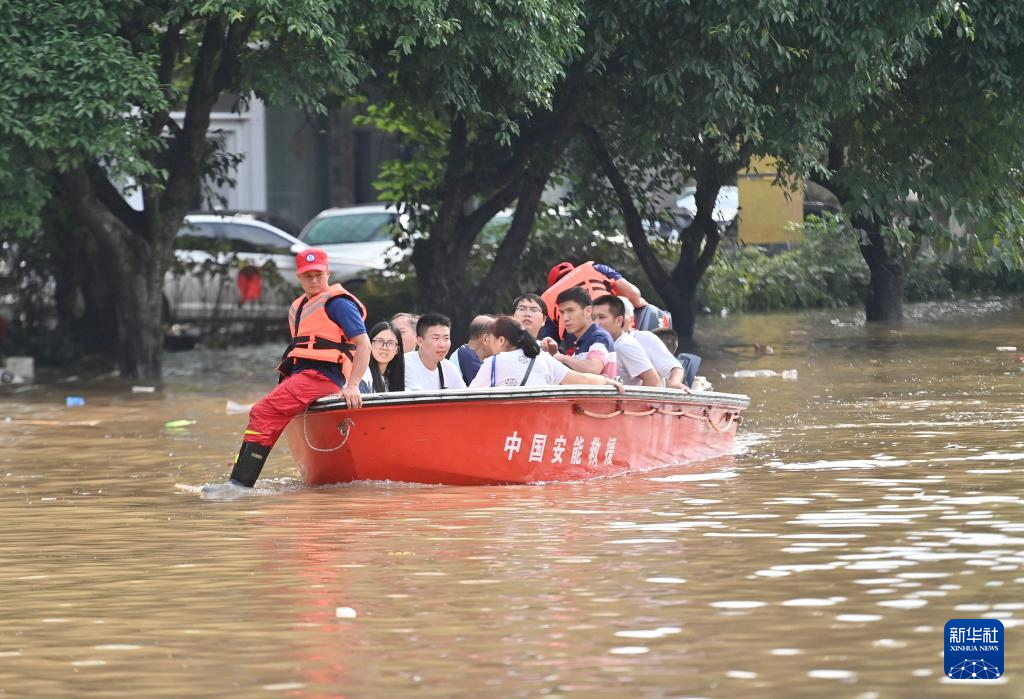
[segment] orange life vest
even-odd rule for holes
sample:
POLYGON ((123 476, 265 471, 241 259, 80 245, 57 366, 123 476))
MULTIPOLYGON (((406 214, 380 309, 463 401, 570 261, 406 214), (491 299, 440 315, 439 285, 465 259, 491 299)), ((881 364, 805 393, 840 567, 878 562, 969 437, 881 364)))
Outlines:
POLYGON ((336 297, 344 297, 355 303, 364 321, 367 315, 366 309, 360 301, 340 284, 333 284, 314 297, 301 296, 291 303, 288 317, 289 327, 292 338, 279 369, 286 376, 297 358, 339 364, 347 382, 351 370, 354 348, 341 327, 330 318, 326 311, 327 302, 336 297))
POLYGON ((556 299, 561 292, 567 289, 578 286, 584 288, 593 299, 606 294, 612 293, 612 281, 595 268, 591 260, 576 267, 561 278, 541 295, 553 320, 558 322, 560 336, 564 336, 565 330, 559 315, 556 299))

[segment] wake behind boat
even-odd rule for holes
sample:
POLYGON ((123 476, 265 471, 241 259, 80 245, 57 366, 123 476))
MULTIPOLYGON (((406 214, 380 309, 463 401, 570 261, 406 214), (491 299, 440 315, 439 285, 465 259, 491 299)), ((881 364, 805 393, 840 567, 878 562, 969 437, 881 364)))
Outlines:
POLYGON ((362 409, 348 410, 341 396, 326 396, 293 419, 284 433, 305 482, 314 485, 365 480, 389 480, 430 484, 475 485, 585 480, 715 457, 730 452, 748 396, 709 392, 689 394, 672 389, 627 387, 622 395, 609 386, 556 385, 550 386, 367 394, 362 409))

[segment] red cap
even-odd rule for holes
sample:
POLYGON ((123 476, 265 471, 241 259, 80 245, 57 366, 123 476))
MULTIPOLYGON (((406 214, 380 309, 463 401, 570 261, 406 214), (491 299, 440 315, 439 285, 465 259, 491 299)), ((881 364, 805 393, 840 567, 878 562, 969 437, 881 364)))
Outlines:
POLYGON ((300 252, 296 256, 296 272, 300 275, 308 271, 329 271, 327 252, 319 249, 311 248, 300 252))
POLYGON ((547 281, 549 287, 553 286, 558 280, 570 272, 575 268, 572 263, 565 261, 556 265, 550 270, 547 281))

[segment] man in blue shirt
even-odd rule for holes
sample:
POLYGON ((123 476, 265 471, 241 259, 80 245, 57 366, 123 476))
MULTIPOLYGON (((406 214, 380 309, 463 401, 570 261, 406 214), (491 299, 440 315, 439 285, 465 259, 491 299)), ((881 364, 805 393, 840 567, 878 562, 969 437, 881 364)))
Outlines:
POLYGON ((489 332, 494 320, 492 316, 483 314, 475 317, 471 322, 469 328, 469 338, 467 343, 459 347, 449 358, 459 369, 465 381, 467 386, 473 381, 484 359, 491 355, 484 338, 489 332))
MULTIPOLYGON (((296 255, 296 274, 304 293, 291 304, 288 321, 292 339, 278 368, 282 376, 276 388, 252 407, 240 450, 233 467, 228 485, 250 488, 254 485, 272 448, 291 419, 318 398, 340 392, 351 410, 363 405, 357 383, 367 370, 370 354, 370 345, 365 326, 366 311, 359 300, 339 284, 329 284, 328 258, 324 250, 308 249, 296 255)), ((203 491, 212 494, 225 486, 209 486, 203 491)))
POLYGON ((563 354, 559 351, 557 343, 550 338, 545 338, 541 343, 541 348, 552 354, 554 358, 575 371, 594 374, 602 374, 611 360, 614 343, 609 333, 592 321, 592 301, 588 292, 581 287, 572 287, 561 292, 555 299, 567 333, 576 338, 563 354))

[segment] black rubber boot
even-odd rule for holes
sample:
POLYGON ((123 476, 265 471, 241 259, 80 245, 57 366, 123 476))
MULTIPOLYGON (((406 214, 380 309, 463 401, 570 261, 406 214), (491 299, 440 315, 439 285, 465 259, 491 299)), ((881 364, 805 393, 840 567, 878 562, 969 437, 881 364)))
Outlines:
POLYGON ((243 442, 230 476, 230 482, 249 488, 253 487, 259 476, 271 449, 265 446, 249 442, 243 442))

